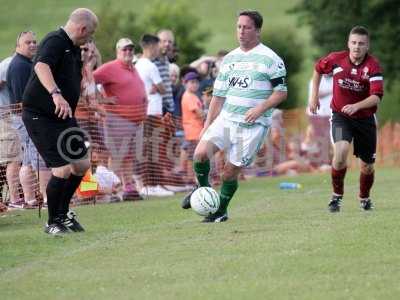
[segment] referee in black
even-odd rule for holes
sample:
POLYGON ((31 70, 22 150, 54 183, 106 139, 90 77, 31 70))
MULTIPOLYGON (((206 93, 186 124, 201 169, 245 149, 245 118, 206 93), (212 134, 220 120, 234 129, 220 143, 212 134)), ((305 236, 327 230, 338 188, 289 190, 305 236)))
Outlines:
POLYGON ((69 210, 70 201, 82 178, 90 166, 87 149, 84 143, 84 133, 79 127, 74 117, 74 113, 79 99, 81 82, 82 77, 81 72, 82 67, 80 46, 90 40, 96 29, 98 22, 96 15, 90 10, 85 8, 78 8, 72 12, 65 26, 56 31, 49 33, 41 42, 33 62, 33 69, 23 96, 23 107, 22 118, 29 135, 46 164, 51 168, 52 174, 46 189, 48 206, 48 221, 45 227, 45 232, 51 235, 59 235, 71 231, 75 232, 84 231, 83 227, 79 224, 74 213, 69 210))

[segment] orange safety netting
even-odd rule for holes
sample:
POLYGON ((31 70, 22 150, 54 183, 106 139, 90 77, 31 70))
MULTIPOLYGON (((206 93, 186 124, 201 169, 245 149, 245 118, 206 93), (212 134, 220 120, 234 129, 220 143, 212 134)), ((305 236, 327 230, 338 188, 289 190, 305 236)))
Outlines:
MULTIPOLYGON (((191 162, 182 147, 184 138, 181 119, 173 117, 149 116, 143 120, 143 110, 119 105, 106 105, 99 108, 77 106, 76 117, 90 146, 90 157, 93 167, 82 183, 76 195, 78 199, 88 197, 102 199, 120 195, 125 185, 131 184, 144 196, 167 196, 179 191, 189 190, 196 182, 191 169, 191 162)), ((276 121, 252 165, 244 169, 242 176, 258 176, 280 174, 279 172, 292 163, 296 172, 306 172, 315 171, 319 164, 329 164, 331 153, 330 145, 322 147, 317 137, 311 138, 318 147, 307 154, 303 148, 304 140, 307 135, 307 123, 304 110, 285 111, 276 121)), ((16 201, 25 196, 20 179, 20 164, 23 154, 23 149, 14 125, 16 119, 22 113, 19 105, 0 107, 0 202, 16 201)), ((380 129, 377 161, 379 165, 389 164, 400 164, 400 123, 388 123, 380 129)), ((212 169, 210 176, 213 184, 219 184, 225 157, 222 152, 213 157, 211 164, 212 169)), ((38 171, 34 168, 29 181, 25 177, 24 186, 29 185, 30 192, 37 196, 39 194, 38 171)), ((351 164, 356 160, 352 159, 351 164)))

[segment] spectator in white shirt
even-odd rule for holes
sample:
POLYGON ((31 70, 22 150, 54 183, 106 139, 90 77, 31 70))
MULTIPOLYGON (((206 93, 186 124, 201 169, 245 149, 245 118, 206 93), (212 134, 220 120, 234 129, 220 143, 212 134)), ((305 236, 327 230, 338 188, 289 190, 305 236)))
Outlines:
POLYGON ((165 89, 160 74, 156 65, 152 62, 155 58, 159 56, 160 49, 159 48, 159 38, 156 36, 148 34, 144 34, 141 39, 140 44, 143 50, 143 55, 136 62, 135 66, 140 76, 144 83, 148 99, 148 106, 147 115, 162 116, 162 95, 165 94, 165 89))
POLYGON ((160 163, 160 159, 156 159, 161 153, 152 153, 158 150, 158 144, 153 141, 159 141, 161 138, 162 127, 163 123, 162 118, 163 111, 162 96, 166 91, 161 77, 158 68, 152 61, 160 55, 159 37, 149 34, 144 34, 139 42, 143 52, 141 57, 136 62, 135 66, 140 76, 144 83, 148 100, 147 119, 144 126, 145 144, 145 154, 147 158, 143 166, 146 175, 143 184, 144 186, 141 191, 141 194, 152 196, 170 196, 175 193, 167 190, 160 185, 161 179, 163 167, 160 163))

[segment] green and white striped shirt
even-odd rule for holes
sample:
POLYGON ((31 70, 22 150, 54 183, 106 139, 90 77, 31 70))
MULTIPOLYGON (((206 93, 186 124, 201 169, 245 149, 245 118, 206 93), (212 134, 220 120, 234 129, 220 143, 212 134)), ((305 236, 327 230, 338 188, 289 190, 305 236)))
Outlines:
MULTIPOLYGON (((245 52, 238 48, 232 51, 225 56, 221 65, 219 73, 215 81, 213 95, 226 98, 220 115, 229 120, 241 123, 245 123, 244 118, 246 112, 260 103, 264 101, 275 91, 287 91, 285 80, 286 74, 285 66, 283 61, 276 53, 266 46, 261 43, 249 51, 245 52)), ((256 123, 259 123, 265 126, 269 126, 271 122, 271 116, 274 109, 270 109, 257 119, 256 123)))

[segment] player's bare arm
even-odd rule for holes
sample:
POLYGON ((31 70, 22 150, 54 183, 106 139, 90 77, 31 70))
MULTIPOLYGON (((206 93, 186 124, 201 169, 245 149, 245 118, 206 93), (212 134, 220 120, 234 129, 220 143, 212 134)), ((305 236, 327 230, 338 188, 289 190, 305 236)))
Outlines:
POLYGON ((59 118, 66 119, 67 116, 72 117, 72 111, 68 103, 64 98, 61 93, 53 93, 57 88, 58 88, 56 84, 50 68, 47 64, 40 62, 35 64, 34 70, 43 86, 46 88, 49 93, 52 93, 52 97, 56 108, 55 113, 59 118))
POLYGON ((321 78, 321 74, 314 70, 312 80, 312 89, 311 96, 309 104, 309 109, 311 113, 316 114, 318 109, 320 108, 319 95, 319 89, 321 78))
POLYGON ((350 116, 354 114, 359 110, 368 108, 373 107, 379 104, 380 100, 380 97, 376 95, 372 95, 359 102, 352 104, 345 105, 342 109, 342 112, 350 116))
POLYGON ((245 115, 245 121, 251 123, 255 122, 258 118, 268 110, 274 107, 275 107, 285 100, 286 100, 287 96, 287 92, 285 91, 274 91, 267 99, 255 107, 248 110, 245 115))

